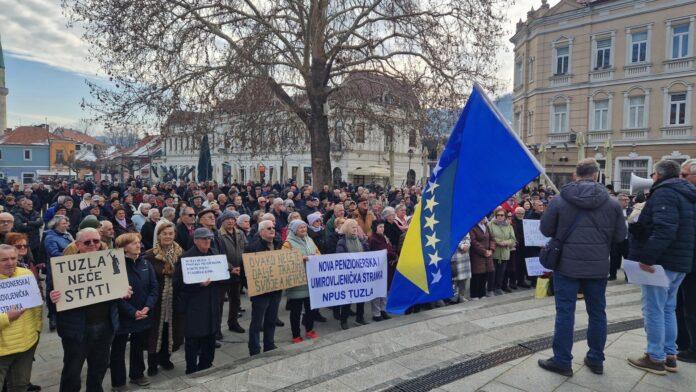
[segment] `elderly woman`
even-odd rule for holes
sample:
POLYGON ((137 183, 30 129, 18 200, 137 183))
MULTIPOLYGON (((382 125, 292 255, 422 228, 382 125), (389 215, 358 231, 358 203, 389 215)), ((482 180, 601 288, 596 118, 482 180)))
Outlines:
MULTIPOLYGON (((314 321, 314 314, 311 309, 310 304, 308 287, 306 284, 301 286, 290 288, 286 290, 286 295, 288 299, 288 306, 290 310, 290 322, 292 334, 292 343, 299 343, 303 341, 301 334, 300 323, 303 306, 304 308, 304 319, 302 323, 305 327, 306 331, 305 338, 314 339, 319 337, 313 329, 314 321)), ((287 239, 282 246, 283 249, 294 249, 299 250, 306 262, 311 255, 319 255, 320 251, 308 235, 308 227, 306 223, 300 219, 296 219, 288 224, 289 229, 287 239)))
POLYGON ((170 371, 174 366, 170 359, 172 353, 178 349, 183 343, 183 321, 181 315, 176 312, 176 306, 172 280, 175 269, 183 250, 174 240, 175 232, 174 224, 168 221, 160 220, 155 229, 155 238, 153 248, 145 253, 144 258, 151 264, 158 282, 159 295, 156 306, 150 314, 152 322, 148 337, 148 375, 153 376, 158 373, 158 366, 170 371))
POLYGON ((516 246, 516 240, 513 228, 508 219, 506 210, 501 207, 497 207, 494 213, 494 220, 490 222, 488 226, 490 230, 492 240, 495 242, 495 249, 492 255, 494 263, 495 272, 494 285, 495 295, 502 295, 504 291, 510 293, 509 287, 503 285, 506 272, 507 265, 510 259, 511 250, 516 246))
POLYGON ((326 253, 325 245, 324 241, 326 236, 321 212, 317 211, 307 216, 308 220, 308 233, 309 237, 313 240, 315 244, 321 252, 326 253))
POLYGON ((402 233, 407 231, 410 223, 409 219, 407 216, 407 208, 404 204, 400 204, 395 207, 396 218, 395 216, 395 221, 398 227, 402 233))
POLYGON ((460 242, 451 259, 451 272, 454 296, 451 299, 451 303, 457 303, 469 301, 468 300, 465 293, 467 280, 471 277, 471 270, 469 250, 470 250, 471 242, 470 236, 467 234, 460 242))
POLYGON ((142 387, 150 384, 149 379, 144 375, 145 367, 143 352, 146 348, 146 343, 151 324, 150 311, 155 308, 158 298, 158 285, 154 269, 147 260, 143 259, 140 254, 141 246, 140 235, 136 233, 126 233, 116 238, 116 247, 124 250, 129 284, 132 288, 133 293, 128 300, 121 299, 118 303, 119 317, 119 325, 112 344, 110 361, 111 381, 113 390, 120 391, 125 390, 126 382, 126 373, 125 356, 126 344, 130 341, 129 377, 131 382, 142 387))
POLYGON ((69 219, 65 216, 61 215, 57 215, 49 222, 48 227, 52 227, 52 229, 46 231, 44 241, 44 247, 48 258, 62 256, 65 249, 68 245, 74 241, 72 235, 68 232, 70 224, 69 219))
POLYGON ((114 229, 114 237, 117 237, 123 234, 136 232, 136 229, 134 225, 129 219, 126 212, 125 208, 118 206, 113 211, 113 218, 111 219, 114 229))
POLYGON ((173 207, 164 207, 162 210, 162 218, 170 222, 175 223, 176 217, 176 209, 173 207))
MULTIPOLYGON (((390 241, 385 235, 385 226, 384 222, 379 222, 375 224, 373 232, 368 239, 368 247, 370 251, 386 250, 388 263, 387 268, 387 284, 389 288, 396 269, 397 257, 395 250, 390 241)), ((377 322, 390 319, 391 318, 386 311, 386 298, 376 298, 371 301, 372 314, 373 314, 372 320, 377 322)))
POLYGON ((79 205, 79 209, 82 210, 86 209, 87 208, 91 205, 92 197, 93 196, 89 193, 85 193, 83 196, 81 201, 79 205))
POLYGON ((140 203, 135 213, 132 218, 132 221, 137 231, 140 232, 144 223, 146 222, 148 213, 152 206, 148 203, 140 203))
POLYGON ((486 296, 492 296, 495 275, 492 257, 496 245, 492 238, 488 225, 487 219, 484 217, 478 224, 473 227, 469 234, 471 240, 470 259, 472 275, 470 286, 470 299, 477 300, 486 296))
POLYGON ((286 241, 289 230, 289 223, 295 220, 301 220, 301 216, 299 212, 293 212, 288 215, 288 225, 285 226, 281 231, 281 237, 282 241, 286 241))
MULTIPOLYGON (((336 253, 353 253, 366 252, 368 249, 367 243, 359 238, 359 226, 357 221, 353 219, 347 219, 341 227, 341 233, 344 236, 338 240, 336 247, 336 253)), ((348 319, 350 312, 350 304, 341 306, 340 313, 341 328, 345 330, 349 328, 348 319)), ((357 307, 356 316, 356 323, 363 325, 367 324, 364 319, 364 303, 359 303, 355 306, 357 307)))
POLYGON ((395 251, 399 245, 400 235, 401 237, 402 232, 398 225, 396 221, 396 212, 394 208, 390 207, 385 207, 382 212, 381 216, 384 222, 384 234, 389 240, 391 244, 395 251))

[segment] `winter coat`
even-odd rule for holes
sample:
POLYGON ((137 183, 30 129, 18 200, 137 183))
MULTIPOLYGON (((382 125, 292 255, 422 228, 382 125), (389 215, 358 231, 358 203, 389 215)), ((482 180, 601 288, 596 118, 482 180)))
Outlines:
MULTIPOLYGON (((155 274, 158 287, 158 292, 157 303, 154 309, 149 312, 148 318, 152 318, 151 327, 148 337, 148 343, 147 352, 152 353, 157 352, 157 343, 160 337, 160 319, 162 302, 162 291, 165 285, 165 281, 163 272, 164 262, 156 257, 152 248, 144 254, 143 258, 149 262, 155 274)), ((184 318, 182 312, 178 311, 178 305, 176 293, 174 292, 172 308, 172 328, 173 332, 170 338, 173 342, 173 351, 175 351, 183 344, 184 340, 183 330, 184 324, 184 318)), ((166 347, 166 342, 162 342, 162 347, 166 347)))
POLYGON ((387 284, 388 288, 391 287, 391 283, 396 269, 397 259, 398 255, 396 254, 395 250, 390 241, 385 235, 380 235, 374 232, 368 239, 367 244, 370 251, 387 250, 387 284))
POLYGON ((496 248, 492 256, 494 260, 508 261, 510 258, 510 252, 516 242, 514 231, 511 225, 507 223, 500 225, 493 221, 488 224, 488 228, 496 244, 496 248), (513 243, 509 246, 504 246, 499 244, 502 243, 513 243))
POLYGON ((15 220, 13 232, 25 233, 28 237, 28 244, 31 249, 37 249, 40 245, 40 234, 39 236, 40 229, 43 224, 39 211, 33 210, 29 213, 27 213, 23 210, 19 210, 14 216, 15 220))
POLYGON ((45 249, 47 257, 55 257, 62 256, 65 249, 68 245, 73 242, 72 236, 68 233, 60 233, 54 230, 48 230, 45 235, 44 244, 45 249))
POLYGON ((143 225, 140 232, 141 236, 141 240, 143 248, 143 250, 147 251, 153 247, 154 235, 155 225, 157 224, 150 219, 149 218, 143 225))
POLYGON ((121 299, 118 303, 120 322, 119 328, 116 334, 125 334, 145 331, 150 328, 152 320, 151 315, 155 313, 159 292, 158 285, 154 269, 150 263, 141 257, 134 259, 126 258, 126 268, 128 276, 128 280, 133 292, 132 296, 127 300, 121 299), (145 307, 149 307, 148 317, 138 320, 135 319, 135 312, 141 310, 145 307))
POLYGON ((469 233, 471 241, 470 255, 471 269, 472 274, 481 274, 494 271, 494 267, 492 255, 489 257, 485 257, 486 250, 495 251, 496 246, 491 236, 490 230, 483 231, 477 224, 469 233))
POLYGON ((231 274, 232 268, 242 267, 243 263, 242 254, 243 256, 245 245, 245 239, 243 234, 240 229, 235 229, 234 232, 230 233, 223 229, 219 229, 219 235, 220 241, 224 243, 225 253, 227 257, 228 267, 230 271, 230 281, 236 282, 240 282, 241 275, 231 274))
MULTIPOLYGON (((283 243, 282 248, 287 250, 294 249, 298 250, 304 256, 319 255, 321 254, 318 248, 308 234, 303 239, 290 232, 288 235, 288 240, 283 243)), ((288 299, 301 299, 309 297, 309 293, 308 284, 298 286, 289 288, 284 291, 288 299)))
MULTIPOLYGON (((112 218, 111 220, 114 230, 114 238, 116 238, 121 235, 123 234, 130 233, 135 233, 136 229, 133 223, 126 217, 126 224, 127 226, 125 228, 119 224, 115 218, 112 218)), ((154 235, 154 230, 153 232, 153 237, 154 235)))
POLYGON ((318 231, 314 231, 308 227, 308 232, 307 234, 312 240, 316 246, 322 254, 326 253, 325 234, 325 229, 318 231))
MULTIPOLYGON (((7 313, 0 312, 0 352, 0 357, 6 356, 27 351, 38 342, 40 333, 42 328, 42 312, 43 306, 26 309, 22 315, 14 321, 10 321, 7 313)), ((8 276, 0 274, 0 281, 11 278, 30 275, 33 273, 29 270, 21 267, 16 267, 12 276, 8 276)))
MULTIPOLYGON (((342 235, 339 239, 336 246, 336 250, 335 253, 351 253, 347 248, 345 235, 342 235)), ((363 249, 366 253, 369 249, 369 248, 366 241, 361 239, 360 239, 363 249)))
POLYGON ((184 251, 190 250, 193 245, 193 237, 192 232, 190 232, 184 223, 178 223, 175 228, 175 240, 184 251))
POLYGON ((696 187, 683 179, 674 178, 659 182, 651 188, 650 195, 638 219, 636 226, 631 228, 632 236, 630 243, 629 259, 652 265, 661 265, 669 271, 690 273, 694 267, 694 240, 696 236, 696 187))
POLYGON ((571 226, 577 213, 582 214, 577 226, 567 239, 563 248, 558 272, 570 278, 587 279, 603 279, 608 277, 610 264, 609 260, 611 243, 622 241, 626 236, 627 230, 622 210, 617 201, 609 197, 608 191, 602 184, 589 180, 580 180, 562 186, 560 197, 553 198, 541 219, 540 230, 546 237, 562 237, 571 226))

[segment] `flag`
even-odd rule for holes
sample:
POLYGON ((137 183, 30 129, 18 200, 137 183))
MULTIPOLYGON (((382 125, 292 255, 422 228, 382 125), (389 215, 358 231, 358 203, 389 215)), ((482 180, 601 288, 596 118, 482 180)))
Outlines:
POLYGON ((412 305, 431 302, 451 297, 453 293, 451 278, 450 260, 460 241, 472 227, 510 196, 518 191, 542 172, 542 168, 503 119, 479 86, 475 86, 453 130, 415 210, 404 241, 388 297, 387 312, 402 314, 412 305))

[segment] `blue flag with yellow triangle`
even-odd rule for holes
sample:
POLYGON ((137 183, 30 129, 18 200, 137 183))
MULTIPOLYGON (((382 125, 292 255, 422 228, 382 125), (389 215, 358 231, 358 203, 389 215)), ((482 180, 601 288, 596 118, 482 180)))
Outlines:
POLYGON ((387 312, 402 314, 410 307, 416 304, 432 302, 453 296, 450 261, 461 239, 486 215, 505 200, 539 175, 543 170, 518 137, 508 126, 479 86, 475 86, 453 130, 423 193, 421 202, 417 205, 403 244, 387 301, 387 312))

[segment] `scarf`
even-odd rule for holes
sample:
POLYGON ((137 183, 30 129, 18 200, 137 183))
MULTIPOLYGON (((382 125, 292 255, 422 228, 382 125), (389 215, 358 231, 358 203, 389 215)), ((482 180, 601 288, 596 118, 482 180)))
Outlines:
POLYGON ((307 235, 300 237, 296 235, 291 231, 288 231, 287 240, 292 246, 294 248, 299 250, 304 256, 308 256, 317 254, 318 249, 311 238, 307 235))
POLYGON ((308 228, 314 232, 320 232, 322 229, 321 225, 320 227, 308 226, 308 228))
POLYGON ((363 252, 364 250, 362 243, 357 236, 358 235, 347 234, 345 235, 346 243, 346 247, 349 252, 363 252))
POLYGON ((172 278, 175 269, 175 265, 178 261, 183 252, 182 248, 175 242, 168 249, 162 249, 158 241, 153 248, 153 252, 156 260, 160 261, 164 264, 162 270, 164 284, 162 288, 159 325, 158 326, 158 335, 156 351, 159 352, 162 345, 162 332, 166 322, 168 326, 168 343, 167 341, 168 352, 171 353, 173 348, 173 301, 174 297, 173 293, 172 278))
POLYGON ((118 224, 124 228, 127 228, 126 220, 125 219, 121 220, 116 218, 115 220, 116 220, 118 224))

